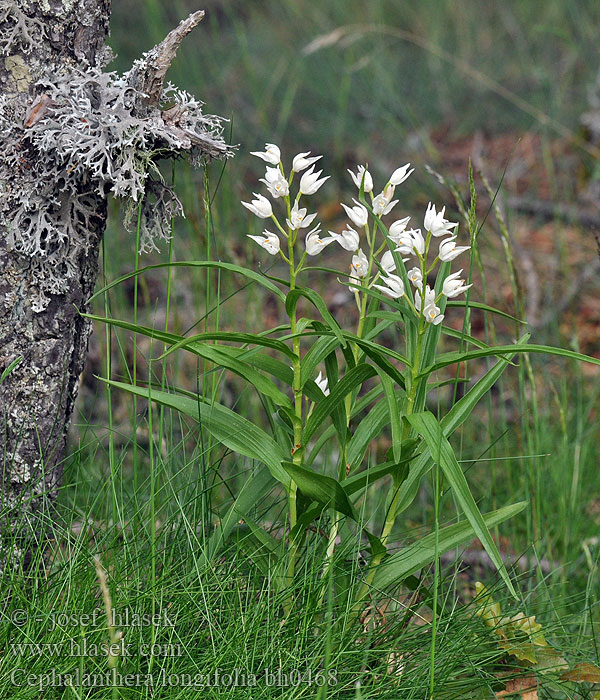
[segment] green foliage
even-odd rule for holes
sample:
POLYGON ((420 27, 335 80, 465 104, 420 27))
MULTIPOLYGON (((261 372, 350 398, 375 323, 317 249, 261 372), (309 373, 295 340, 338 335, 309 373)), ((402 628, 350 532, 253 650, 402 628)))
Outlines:
MULTIPOLYGON (((283 303, 290 323, 267 333, 209 330, 189 336, 179 336, 129 322, 96 316, 92 318, 166 343, 163 360, 177 351, 186 351, 215 367, 237 375, 260 396, 271 432, 204 394, 177 393, 152 386, 145 388, 106 379, 108 385, 176 410, 193 419, 222 445, 258 464, 216 526, 204 552, 210 562, 244 523, 249 532, 242 540, 244 549, 264 574, 270 576, 274 566, 283 566, 287 573, 276 578, 278 586, 289 590, 302 553, 306 528, 331 513, 323 576, 330 568, 337 538, 363 534, 369 544, 371 561, 352 605, 356 615, 372 589, 385 590, 402 582, 438 558, 445 551, 478 536, 513 595, 515 591, 490 530, 525 507, 523 503, 482 515, 448 438, 467 421, 478 402, 488 393, 517 353, 544 352, 578 360, 600 362, 571 350, 529 344, 527 335, 514 345, 487 345, 462 332, 441 326, 448 298, 471 289, 450 276, 450 261, 441 260, 433 289, 425 285, 439 258, 429 267, 428 256, 434 228, 437 236, 451 233, 451 224, 434 208, 426 212, 427 238, 414 231, 389 233, 372 191, 368 202, 362 180, 354 216, 363 228, 370 255, 355 254, 352 267, 359 272, 350 281, 361 317, 354 333, 340 327, 317 290, 296 286, 308 253, 315 255, 334 239, 320 240, 317 233, 307 234, 305 254, 295 254, 298 231, 289 220, 298 214, 299 193, 294 203, 286 192, 294 177, 284 180, 282 164, 266 173, 281 188, 288 215, 286 230, 273 213, 269 201, 259 197, 246 207, 263 218, 270 216, 287 239, 287 255, 280 249, 278 236, 254 239, 289 264, 289 281, 264 276, 236 264, 205 262, 182 263, 193 268, 217 269, 242 275, 266 289, 283 303), (437 464, 467 520, 435 530, 395 554, 388 554, 397 516, 411 504, 425 475, 437 464), (439 419, 425 409, 428 392, 437 385, 432 379, 443 367, 493 356, 499 358, 483 377, 439 419), (288 504, 289 539, 276 539, 250 514, 254 504, 271 494, 277 482, 285 488, 288 504), (392 436, 387 461, 363 466, 368 445, 386 428, 392 436), (407 293, 411 283, 395 246, 415 255, 419 271, 414 301, 407 293), (379 342, 380 334, 396 326, 405 337, 405 355, 379 342), (337 464, 317 469, 320 452, 334 438, 337 442, 337 464), (367 526, 375 511, 385 506, 385 524, 378 537, 367 526), (440 354, 437 350, 443 330, 446 336, 461 341, 460 349, 440 354), (398 283, 375 257, 389 247, 398 283), (298 305, 304 298, 319 312, 319 320, 298 316, 298 305), (313 380, 315 371, 323 363, 326 373, 313 380), (377 310, 382 301, 394 310, 377 310), (377 233, 383 235, 383 245, 375 244, 377 233), (355 425, 354 418, 366 411, 366 415, 355 425), (383 477, 392 479, 386 488, 383 477), (391 286, 374 285, 379 280, 391 286)), ((467 218, 473 241, 476 237, 475 194, 471 171, 471 205, 467 218)), ((142 272, 138 270, 105 287, 103 292, 142 272)), ((492 314, 497 310, 480 303, 473 306, 492 314)), ((260 155, 268 160, 279 149, 260 155)), ((283 609, 289 611, 292 598, 287 598, 283 609)), ((404 178, 408 166, 397 171, 404 178)), ((318 174, 303 187, 311 187, 318 174)))

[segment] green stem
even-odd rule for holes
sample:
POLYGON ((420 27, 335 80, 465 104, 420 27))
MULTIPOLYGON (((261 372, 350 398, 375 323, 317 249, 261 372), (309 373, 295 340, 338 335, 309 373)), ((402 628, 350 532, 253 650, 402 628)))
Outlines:
MULTIPOLYGON (((133 479, 134 497, 137 503, 137 495, 139 491, 138 483, 139 477, 137 427, 138 420, 137 413, 137 395, 133 394, 133 420, 132 424, 133 440, 133 479)), ((136 233, 135 254, 134 269, 136 273, 139 269, 139 255, 141 224, 142 201, 144 197, 140 197, 138 205, 136 233)), ((137 334, 133 333, 133 360, 132 375, 133 385, 137 386, 137 334)), ((134 324, 138 325, 138 292, 139 278, 137 273, 134 278, 134 295, 133 306, 134 324)))
MULTIPOLYGON (((420 384, 423 379, 419 377, 423 339, 426 329, 426 324, 423 314, 425 292, 427 279, 425 268, 428 251, 431 239, 431 234, 429 234, 426 241, 424 256, 419 256, 423 281, 421 307, 419 314, 417 343, 412 361, 412 366, 408 391, 405 415, 411 415, 414 411, 415 402, 420 384)), ((394 493, 388 509, 380 540, 385 547, 395 524, 402 483, 398 483, 395 478, 393 485, 394 493)), ((353 617, 359 615, 361 603, 368 594, 376 572, 384 557, 384 552, 374 556, 369 567, 369 571, 358 592, 353 610, 353 617)), ((410 431, 409 423, 405 423, 402 436, 403 441, 408 438, 410 431)))
MULTIPOLYGON (((295 306, 289 320, 291 329, 294 357, 292 362, 293 374, 293 386, 295 417, 294 428, 294 437, 292 451, 292 460, 295 465, 301 466, 301 446, 303 422, 303 394, 301 386, 300 347, 300 339, 297 335, 297 316, 295 306)), ((289 496, 289 513, 290 535, 287 570, 285 580, 287 589, 292 585, 298 553, 298 539, 290 534, 297 524, 297 484, 292 480, 290 485, 289 496)), ((288 241, 288 250, 290 285, 290 291, 296 288, 296 275, 294 251, 294 230, 284 231, 275 217, 273 216, 274 221, 287 237, 288 241)), ((291 601, 288 597, 284 605, 284 609, 286 616, 291 606, 291 601)), ((288 219, 292 215, 289 196, 285 198, 288 211, 288 219)))
POLYGON ((436 464, 434 475, 435 480, 434 489, 434 515, 435 521, 434 566, 434 579, 433 602, 432 611, 433 615, 432 620, 432 635, 430 657, 430 699, 433 700, 435 665, 435 659, 436 639, 438 620, 437 610, 438 598, 439 576, 439 503, 440 491, 439 464, 436 464))

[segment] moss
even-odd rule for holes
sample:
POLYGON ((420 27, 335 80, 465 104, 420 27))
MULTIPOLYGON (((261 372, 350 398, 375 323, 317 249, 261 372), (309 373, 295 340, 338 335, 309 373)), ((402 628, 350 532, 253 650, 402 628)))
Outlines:
POLYGON ((18 55, 8 56, 5 59, 6 70, 11 74, 15 82, 15 85, 18 92, 26 92, 28 89, 32 81, 31 73, 28 66, 22 57, 18 55))

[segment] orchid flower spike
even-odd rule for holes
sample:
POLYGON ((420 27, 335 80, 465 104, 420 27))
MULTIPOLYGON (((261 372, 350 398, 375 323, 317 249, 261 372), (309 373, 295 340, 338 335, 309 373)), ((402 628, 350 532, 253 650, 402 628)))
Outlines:
POLYGON ((464 292, 472 286, 472 284, 466 285, 464 280, 458 279, 462 273, 462 269, 457 272, 450 275, 445 279, 442 290, 442 293, 449 298, 453 298, 464 292))
POLYGON ((276 166, 280 161, 281 155, 279 147, 277 145, 270 143, 265 143, 265 152, 250 152, 250 154, 260 158, 269 163, 276 166))
POLYGON ((281 172, 278 167, 267 167, 266 170, 265 178, 259 180, 266 185, 273 198, 277 198, 289 195, 289 186, 287 181, 281 172))
POLYGON ((404 284, 402 280, 399 276, 392 274, 388 274, 390 275, 381 279, 388 286, 373 284, 373 286, 392 298, 401 298, 404 294, 404 284))
POLYGON ((416 309, 420 311, 422 307, 426 308, 429 306, 434 305, 435 299, 435 290, 432 290, 429 285, 426 285, 425 293, 425 297, 424 304, 422 304, 422 288, 417 288, 415 292, 414 304, 416 309))
POLYGON ((421 270, 417 267, 413 267, 410 271, 407 272, 407 276, 411 283, 417 288, 421 287, 422 281, 422 274, 421 270))
POLYGON ((320 232, 320 226, 318 225, 306 235, 305 242, 307 255, 314 256, 318 254, 329 244, 335 240, 333 238, 329 237, 321 239, 319 236, 320 232))
POLYGON ((456 246, 456 237, 454 237, 441 241, 438 254, 441 261, 446 262, 453 260, 462 253, 470 249, 470 246, 456 246))
POLYGON ((280 241, 277 235, 267 230, 263 230, 263 236, 248 235, 248 237, 255 241, 271 255, 276 255, 280 249, 280 241))
POLYGON ((270 201, 262 195, 253 193, 256 199, 253 199, 251 203, 241 202, 247 209, 260 218, 270 218, 273 213, 272 207, 270 201))
POLYGON ((346 229, 339 234, 332 231, 329 231, 330 236, 340 244, 345 250, 353 252, 359 249, 360 241, 359 234, 351 227, 347 224, 346 229))
POLYGON ((348 169, 348 173, 349 173, 354 183, 360 192, 361 185, 364 177, 364 192, 367 193, 373 191, 373 182, 372 177, 368 170, 362 165, 357 166, 357 174, 348 169))
POLYGON ((310 155, 310 151, 297 154, 293 159, 292 164, 292 168, 293 172, 299 173, 307 168, 322 158, 322 155, 311 157, 306 157, 310 155))
POLYGON ((434 237, 438 237, 446 235, 451 235, 454 228, 458 226, 458 222, 451 222, 444 218, 445 207, 442 208, 440 212, 436 212, 436 207, 430 202, 426 211, 424 219, 424 226, 425 230, 431 233, 434 237))
POLYGON ((298 209, 298 202, 295 202, 291 210, 291 220, 286 218, 286 223, 290 229, 295 230, 308 227, 316 217, 318 215, 315 213, 307 215, 307 209, 305 208, 298 209))
POLYGON ((351 277, 355 278, 363 278, 367 275, 369 266, 368 259, 362 250, 363 249, 359 249, 358 253, 353 256, 351 266, 351 277))
POLYGON ((401 184, 410 176, 414 169, 410 169, 410 163, 408 163, 403 166, 395 170, 392 174, 390 178, 390 183, 395 186, 401 184))
POLYGON ((361 204, 357 200, 353 198, 356 206, 352 207, 349 207, 342 202, 341 205, 352 222, 359 228, 366 226, 368 219, 368 210, 361 204))
POLYGON ((433 303, 426 306, 424 310, 425 321, 434 325, 439 325, 442 321, 445 315, 440 313, 440 308, 433 303))
POLYGON ((327 376, 323 377, 321 372, 320 371, 315 381, 315 382, 322 392, 323 392, 324 396, 328 396, 330 393, 328 386, 328 380, 327 376))
POLYGON ((317 192, 330 176, 319 179, 319 177, 323 170, 314 172, 314 165, 312 165, 309 170, 303 173, 300 182, 299 190, 302 195, 311 195, 317 192))

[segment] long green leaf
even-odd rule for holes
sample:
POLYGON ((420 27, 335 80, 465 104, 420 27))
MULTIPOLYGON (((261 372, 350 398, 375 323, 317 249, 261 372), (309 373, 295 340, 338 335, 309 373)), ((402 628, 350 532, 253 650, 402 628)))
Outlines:
MULTIPOLYGON (((278 341, 251 334, 233 333, 204 333, 190 338, 186 338, 148 327, 135 324, 125 321, 86 314, 81 314, 85 317, 156 339, 173 346, 169 352, 177 348, 183 348, 237 374, 253 385, 257 391, 268 396, 278 405, 286 407, 291 411, 292 407, 290 400, 273 382, 260 373, 248 366, 248 364, 260 365, 258 361, 246 363, 241 356, 244 352, 251 353, 252 351, 224 345, 216 345, 199 342, 200 339, 221 339, 235 342, 254 343, 258 345, 283 351, 289 356, 293 356, 293 352, 283 343, 278 341)), ((278 361, 272 360, 271 367, 280 366, 274 364, 278 361)))
MULTIPOLYGON (((406 457, 401 459, 397 462, 394 460, 386 462, 380 464, 369 468, 342 481, 341 484, 348 495, 351 495, 374 483, 381 478, 397 471, 400 466, 404 465, 417 458, 419 454, 406 457)), ((405 441, 411 445, 409 446, 414 447, 414 441, 405 441)))
POLYGON ((220 404, 207 404, 199 397, 195 399, 159 390, 139 387, 116 381, 98 378, 109 385, 174 409, 201 423, 221 443, 235 452, 266 464, 273 476, 284 485, 289 486, 290 480, 288 475, 281 465, 286 457, 281 447, 266 433, 246 419, 220 404))
POLYGON ((326 507, 330 507, 356 521, 357 516, 347 494, 339 482, 335 479, 307 469, 293 463, 285 461, 283 466, 305 496, 326 507))
POLYGON ((236 342, 267 347, 279 351, 292 359, 294 355, 293 351, 284 343, 278 340, 255 334, 235 332, 209 332, 183 338, 176 343, 162 356, 158 359, 170 354, 181 348, 186 348, 186 346, 193 343, 214 340, 219 340, 227 342, 236 342))
POLYGON ((468 483, 449 442, 443 433, 443 428, 430 411, 406 416, 410 424, 424 439, 434 460, 438 463, 451 486, 455 496, 474 531, 507 585, 511 593, 516 597, 516 593, 497 547, 470 490, 468 483))
POLYGON ((288 293, 285 301, 286 311, 288 316, 292 316, 300 298, 304 297, 310 301, 320 313, 323 319, 331 331, 338 339, 343 348, 346 346, 346 341, 343 336, 341 329, 338 323, 330 313, 324 301, 319 294, 312 290, 307 288, 295 288, 288 293))
MULTIPOLYGON (((335 428, 332 424, 322 432, 316 440, 309 456, 304 459, 304 465, 308 467, 312 464, 320 452, 322 447, 335 433, 335 428)), ((379 385, 372 389, 359 399, 357 400, 352 409, 350 418, 354 418, 369 406, 382 392, 382 387, 379 385)), ((358 431, 368 417, 368 416, 359 424, 358 431)), ((359 456, 359 463, 362 458, 364 450, 359 456)), ((309 383, 305 386, 308 387, 309 383)))
MULTIPOLYGON (((377 590, 386 590, 391 586, 399 584, 409 576, 434 561, 436 553, 436 533, 432 532, 413 544, 391 555, 381 563, 374 578, 373 587, 377 590)), ((463 521, 440 529, 437 535, 438 540, 437 545, 439 554, 457 547, 473 538, 474 532, 470 522, 463 521)), ((528 504, 525 502, 520 502, 483 515, 486 528, 492 528, 523 511, 528 504)))
POLYGON ((361 420, 356 428, 352 437, 348 443, 346 458, 351 470, 355 469, 362 461, 366 451, 372 440, 379 435, 385 426, 389 421, 389 409, 387 399, 384 398, 379 401, 371 408, 366 416, 361 420))
POLYGON ((246 363, 230 355, 226 349, 222 349, 218 346, 197 342, 189 347, 197 355, 214 363, 219 367, 228 369, 244 379, 248 382, 259 392, 271 398, 277 405, 285 407, 293 411, 290 399, 268 378, 246 363))
POLYGON ((423 371, 419 376, 429 374, 442 368, 460 362, 465 362, 474 359, 492 356, 503 356, 510 353, 531 353, 550 354, 593 364, 600 365, 600 359, 599 359, 566 349, 550 346, 529 344, 524 347, 520 347, 516 345, 497 346, 487 349, 483 349, 464 352, 452 352, 439 355, 435 363, 423 371))
POLYGON ((403 389, 405 389, 405 382, 404 375, 385 357, 385 353, 381 352, 380 346, 374 343, 370 343, 363 340, 357 340, 356 343, 365 353, 378 368, 379 368, 393 380, 403 389))
POLYGON ((263 547, 270 553, 278 556, 281 549, 281 542, 268 533, 245 512, 238 510, 239 515, 250 528, 253 534, 263 547))
MULTIPOLYGON (((482 303, 473 301, 469 299, 468 305, 469 307, 488 312, 522 324, 527 325, 527 322, 522 319, 520 319, 500 310, 482 303)), ((445 303, 447 307, 464 307, 467 305, 465 301, 457 300, 449 300, 445 303)))
MULTIPOLYGON (((442 418, 441 423, 445 436, 449 437, 456 429, 462 425, 471 413, 476 405, 500 378, 513 356, 501 359, 491 368, 485 374, 459 401, 455 403, 447 414, 442 418)), ((412 503, 417 494, 422 477, 427 473, 433 463, 429 451, 425 451, 411 466, 408 476, 402 487, 399 496, 397 513, 402 512, 412 503)), ((526 344, 530 336, 527 334, 520 339, 515 347, 526 344)))
POLYGON ((96 298, 102 295, 109 290, 127 280, 151 270, 173 267, 211 268, 227 270, 237 273, 259 284, 267 289, 283 301, 285 301, 285 294, 274 284, 264 276, 251 269, 242 267, 231 263, 211 261, 178 261, 147 266, 131 272, 121 277, 105 286, 90 297, 86 303, 90 303, 96 298))
POLYGON ((261 466, 244 484, 233 503, 223 515, 207 543, 207 550, 203 559, 204 564, 210 562, 214 557, 219 552, 239 520, 240 514, 244 517, 270 492, 277 482, 266 466, 261 466))
POLYGON ((389 412, 389 418, 392 436, 392 447, 394 460, 398 462, 401 458, 402 448, 402 424, 400 414, 399 402, 396 396, 392 380, 382 371, 378 368, 379 377, 383 387, 385 397, 387 401, 389 412))
POLYGON ((309 380, 314 377, 317 366, 331 353, 339 346, 339 340, 333 336, 319 338, 310 348, 303 357, 301 363, 301 388, 309 380))
POLYGON ((321 425, 327 416, 331 415, 334 410, 343 402, 347 394, 351 392, 354 388, 360 386, 365 381, 376 374, 375 368, 369 364, 362 363, 351 369, 346 374, 338 383, 334 385, 329 395, 318 402, 305 426, 303 433, 303 444, 306 445, 314 433, 321 425))
MULTIPOLYGON (((91 314, 81 313, 83 317, 109 325, 122 328, 138 334, 160 340, 166 344, 181 347, 201 341, 220 340, 228 342, 237 342, 262 346, 276 350, 293 359, 294 353, 286 344, 278 340, 269 338, 261 334, 252 334, 232 332, 212 332, 202 333, 191 337, 187 337, 166 332, 155 328, 144 326, 123 320, 104 317, 91 314)), ((235 346, 217 346, 221 348, 235 346)), ((175 348, 170 348, 170 352, 175 348)))

